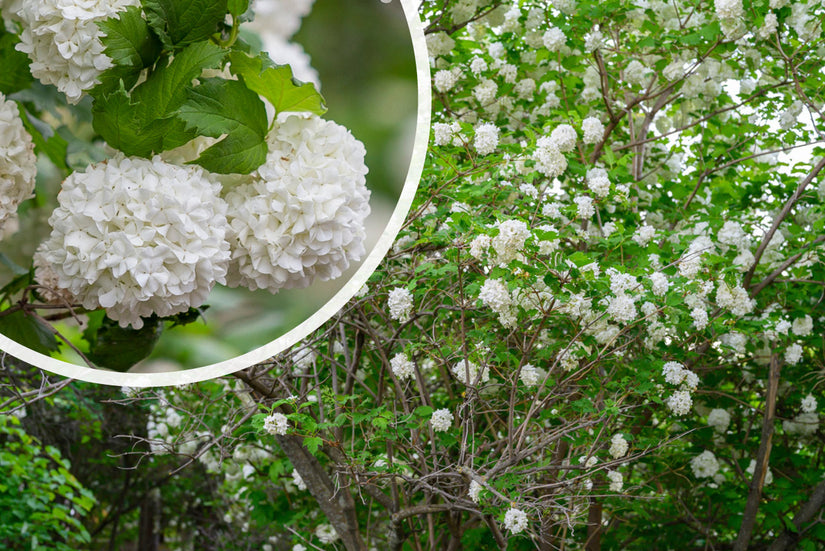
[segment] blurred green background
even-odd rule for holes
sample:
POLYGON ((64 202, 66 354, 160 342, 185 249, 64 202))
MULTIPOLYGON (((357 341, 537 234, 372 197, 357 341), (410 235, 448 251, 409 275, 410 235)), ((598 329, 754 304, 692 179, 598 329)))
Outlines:
MULTIPOLYGON (((303 46, 320 76, 321 88, 329 109, 325 117, 349 128, 355 137, 365 144, 372 213, 367 221, 368 252, 384 230, 401 192, 409 166, 414 138, 418 99, 413 46, 400 2, 317 0, 292 41, 303 46)), ((344 285, 358 266, 353 266, 347 274, 332 282, 317 282, 308 289, 283 291, 277 294, 216 286, 209 298, 205 319, 185 326, 166 329, 151 356, 134 367, 131 371, 152 371, 199 367, 236 357, 263 345, 284 334, 311 315, 344 285)), ((39 198, 21 206, 21 231, 0 243, 0 251, 23 266, 29 266, 34 249, 50 232, 47 222, 59 184, 55 169, 41 160, 39 164, 38 186, 39 198)), ((78 328, 70 322, 57 325, 58 329, 85 351, 78 328)), ((84 362, 64 345, 59 358, 82 366, 84 362)), ((13 274, 0 266, 0 280, 9 281, 13 274)))

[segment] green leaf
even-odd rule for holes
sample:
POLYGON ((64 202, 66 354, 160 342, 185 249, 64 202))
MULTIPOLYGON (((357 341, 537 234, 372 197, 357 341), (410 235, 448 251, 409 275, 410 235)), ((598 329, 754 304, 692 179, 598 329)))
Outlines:
POLYGON ((149 24, 162 40, 165 46, 172 48, 207 40, 218 31, 219 24, 223 22, 227 9, 227 0, 142 0, 142 4, 148 20, 149 24))
POLYGON ((104 316, 94 318, 90 316, 89 325, 83 334, 89 345, 88 358, 99 366, 117 371, 124 372, 150 354, 160 337, 163 327, 163 323, 158 317, 144 318, 144 325, 141 329, 123 328, 116 322, 104 316))
POLYGON ((187 123, 187 127, 207 136, 218 137, 226 134, 225 138, 205 151, 195 162, 209 171, 219 173, 249 173, 257 168, 265 161, 267 150, 266 140, 267 122, 265 106, 256 93, 247 88, 242 82, 215 78, 205 80, 202 84, 188 92, 189 98, 180 108, 179 117, 187 123))
POLYGON ((56 166, 62 170, 68 170, 67 159, 68 147, 68 143, 63 137, 58 134, 46 123, 38 119, 29 113, 21 110, 21 119, 26 129, 32 137, 36 152, 45 154, 56 166))
POLYGON ((0 60, 2 60, 2 70, 0 70, 0 93, 6 94, 10 94, 29 87, 33 80, 29 67, 30 60, 25 53, 15 50, 15 46, 18 42, 17 37, 11 33, 7 33, 0 24, 0 60))
POLYGON ((105 47, 105 54, 112 59, 115 66, 103 72, 100 77, 101 83, 93 90, 94 95, 117 88, 120 80, 124 81, 127 89, 132 87, 137 81, 142 70, 154 64, 161 52, 162 45, 156 36, 152 33, 146 20, 142 17, 140 7, 131 6, 117 16, 97 23, 104 35, 101 40, 105 47))
POLYGON ((319 448, 323 441, 321 437, 306 437, 303 442, 305 446, 312 454, 316 454, 319 448))
POLYGON ((16 312, 0 317, 0 333, 20 344, 32 350, 47 355, 59 350, 59 344, 54 333, 50 329, 37 319, 27 315, 21 310, 16 312))
POLYGON ((239 16, 245 13, 249 6, 249 0, 228 0, 227 4, 227 8, 229 12, 234 16, 239 16))
POLYGON ((195 44, 178 53, 172 61, 153 72, 146 81, 135 88, 130 96, 122 80, 118 89, 108 94, 104 94, 96 99, 93 108, 93 127, 106 141, 109 145, 129 155, 146 157, 184 144, 195 136, 194 132, 187 130, 185 123, 174 116, 186 98, 187 90, 191 89, 192 80, 199 76, 204 68, 217 68, 224 56, 224 51, 216 45, 204 42, 195 44))
POLYGON ((229 57, 231 63, 230 71, 241 78, 248 88, 266 98, 275 109, 276 113, 293 111, 298 112, 309 112, 321 115, 326 112, 324 99, 311 83, 302 83, 293 78, 292 69, 287 65, 277 65, 263 52, 254 58, 243 52, 233 51, 229 57))

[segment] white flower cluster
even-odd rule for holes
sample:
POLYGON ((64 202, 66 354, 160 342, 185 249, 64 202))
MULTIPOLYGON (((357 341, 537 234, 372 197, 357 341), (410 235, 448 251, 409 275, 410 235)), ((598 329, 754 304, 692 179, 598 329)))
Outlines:
POLYGON ((540 381, 541 375, 541 371, 531 364, 526 364, 521 368, 520 375, 520 379, 523 384, 529 388, 536 387, 540 381))
POLYGON ((435 145, 440 146, 450 145, 454 138, 461 130, 459 122, 453 122, 451 123, 437 123, 433 124, 434 140, 435 145))
POLYGON ((266 432, 273 435, 286 435, 288 430, 288 420, 285 414, 275 412, 265 418, 263 427, 266 432))
POLYGON ((610 483, 609 486, 609 491, 614 492, 621 492, 623 487, 623 476, 620 472, 616 471, 608 470, 606 475, 610 483))
POLYGON ((516 312, 513 306, 512 298, 506 284, 499 279, 491 279, 486 279, 479 292, 479 299, 487 306, 499 315, 499 319, 503 326, 508 327, 514 327, 517 322, 516 312))
POLYGON ((388 297, 388 305, 390 312, 390 317, 395 320, 405 322, 409 320, 413 306, 413 297, 408 289, 400 287, 390 291, 388 297))
POLYGON ((446 70, 439 70, 433 77, 435 89, 442 93, 447 92, 453 88, 458 81, 460 74, 455 71, 444 69, 446 70))
POLYGON ((536 149, 531 157, 535 162, 535 167, 537 171, 547 177, 552 178, 559 176, 567 169, 568 163, 558 146, 555 139, 551 136, 542 136, 537 140, 536 149))
POLYGON ((103 71, 113 66, 112 60, 103 53, 105 48, 101 40, 103 34, 96 23, 113 16, 131 6, 140 6, 139 0, 41 0, 34 2, 23 2, 16 14, 22 24, 23 29, 17 49, 28 54, 31 61, 30 68, 32 75, 43 83, 55 85, 60 91, 65 93, 69 102, 75 104, 79 102, 85 92, 98 83, 98 78, 103 71))
POLYGON ((391 368, 394 374, 401 380, 414 377, 415 372, 415 368, 414 364, 405 353, 398 353, 390 360, 391 368))
POLYGON ((818 405, 816 398, 813 395, 809 394, 801 401, 801 408, 802 412, 807 413, 812 413, 816 412, 818 405))
POLYGON ((627 441, 620 432, 613 435, 611 440, 611 444, 609 450, 608 450, 610 454, 614 459, 618 459, 625 456, 629 448, 629 445, 627 441))
POLYGON ((786 348, 785 355, 784 357, 786 362, 791 365, 795 365, 802 359, 803 349, 801 345, 797 343, 793 343, 786 348))
POLYGON ((719 408, 714 408, 708 415, 708 425, 714 428, 714 430, 720 433, 724 433, 727 429, 730 423, 731 418, 730 414, 727 410, 719 408))
POLYGON ((717 288, 716 299, 717 305, 723 308, 729 309, 734 316, 741 317, 751 312, 755 306, 755 300, 751 299, 745 289, 738 285, 732 288, 727 285, 724 281, 720 281, 717 288))
POLYGON ((230 256, 227 238, 226 204, 218 197, 220 186, 205 171, 195 166, 181 167, 165 163, 158 157, 151 160, 119 156, 107 161, 92 165, 84 172, 75 172, 66 179, 58 196, 59 205, 48 219, 53 231, 38 252, 38 262, 49 265, 57 275, 60 287, 69 291, 88 309, 105 308, 108 316, 124 327, 130 325, 137 329, 143 326, 142 317, 173 315, 201 305, 216 282, 223 284, 230 256))
POLYGON ((717 16, 721 19, 735 19, 742 16, 743 10, 743 5, 742 0, 715 0, 714 4, 717 16))
POLYGON ((481 383, 487 383, 490 377, 489 370, 486 366, 482 367, 469 360, 462 360, 453 365, 451 371, 460 382, 466 385, 471 384, 475 384, 477 380, 481 383), (469 380, 467 377, 469 372, 469 380))
POLYGON ((553 129, 550 135, 550 141, 562 152, 570 152, 575 148, 578 136, 574 128, 568 124, 562 124, 553 129))
POLYGON ((603 124, 595 117, 587 117, 582 122, 583 142, 586 144, 595 144, 600 142, 603 137, 605 129, 603 124))
POLYGON ((610 188, 610 182, 607 171, 602 168, 592 168, 587 171, 586 176, 586 183, 588 188, 596 197, 603 198, 609 194, 610 188))
POLYGON ((16 102, 6 99, 4 95, 0 92, 0 234, 7 228, 16 226, 17 210, 20 203, 33 196, 36 172, 36 160, 32 138, 24 128, 16 102))
MULTIPOLYGON (((756 459, 751 459, 748 467, 745 471, 746 474, 753 476, 755 471, 756 463, 756 459)), ((771 484, 773 480, 773 476, 772 472, 768 466, 765 476, 764 482, 765 486, 771 484)))
POLYGON ((228 237, 232 247, 232 259, 227 277, 228 286, 244 286, 253 290, 261 288, 274 292, 283 289, 307 287, 316 279, 327 280, 339 277, 353 262, 364 256, 365 220, 370 211, 369 202, 370 193, 366 186, 365 148, 345 127, 310 114, 289 114, 280 120, 268 137, 269 152, 265 163, 253 174, 254 182, 236 187, 226 194, 230 231, 228 237))
POLYGON ((453 421, 453 414, 447 408, 443 408, 434 411, 431 417, 430 422, 432 429, 436 432, 445 432, 451 428, 453 421))
POLYGON ((528 526, 528 515, 523 511, 512 506, 505 514, 504 521, 505 528, 513 534, 519 533, 525 530, 528 526))
POLYGON ((305 482, 298 471, 294 468, 292 475, 293 482, 298 489, 302 491, 306 491, 307 487, 305 482))
POLYGON ((794 434, 802 436, 807 436, 816 433, 819 426, 819 416, 815 411, 809 412, 805 412, 803 411, 790 420, 784 420, 782 424, 784 431, 788 434, 794 434))
POLYGON ((480 494, 483 489, 483 486, 475 480, 472 480, 469 486, 468 492, 468 496, 472 501, 476 503, 480 503, 480 494))
POLYGON ((328 524, 322 524, 316 527, 315 534, 322 544, 331 544, 338 540, 340 536, 332 525, 328 524))
POLYGON ((481 155, 487 155, 493 153, 498 145, 499 141, 499 129, 494 123, 482 123, 475 128, 475 132, 474 145, 477 151, 481 155))
POLYGON ((715 476, 719 470, 720 466, 714 454, 710 450, 705 450, 699 455, 694 457, 691 461, 691 468, 695 477, 698 478, 710 478, 715 476))
POLYGON ((554 52, 559 51, 565 44, 567 39, 563 31, 552 25, 542 36, 542 40, 544 45, 549 51, 554 52))
POLYGON ((662 373, 666 382, 672 385, 681 385, 681 389, 677 391, 666 400, 666 404, 673 413, 678 416, 684 415, 688 413, 692 406, 692 399, 691 392, 697 388, 699 383, 699 379, 697 375, 684 367, 680 362, 670 361, 664 364, 662 373))
POLYGON ((520 220, 511 219, 498 223, 498 228, 499 232, 491 241, 492 248, 497 252, 497 263, 507 263, 517 258, 522 250, 527 239, 531 235, 526 223, 520 220))

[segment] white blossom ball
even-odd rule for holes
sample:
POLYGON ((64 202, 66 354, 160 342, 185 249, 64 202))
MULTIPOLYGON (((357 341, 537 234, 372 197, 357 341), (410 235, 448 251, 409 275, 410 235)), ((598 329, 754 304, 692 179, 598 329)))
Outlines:
POLYGON ((586 144, 595 144, 601 141, 604 134, 605 129, 602 123, 597 119, 593 117, 587 117, 582 122, 583 142, 586 144))
POLYGON ((813 327, 813 321, 811 315, 806 315, 800 318, 796 318, 793 322, 791 330, 795 335, 804 337, 809 335, 812 331, 813 327))
POLYGON ((437 90, 441 92, 446 92, 452 89, 458 81, 458 76, 454 71, 448 70, 439 70, 434 77, 434 85, 437 90))
POLYGON ((520 220, 511 219, 498 223, 499 232, 491 241, 491 245, 497 254, 497 261, 500 263, 506 263, 515 259, 523 249, 526 241, 531 235, 526 223, 520 220))
POLYGON ((625 456, 629 448, 629 445, 627 441, 621 433, 616 433, 612 438, 610 447, 608 451, 614 459, 618 459, 625 456))
POLYGON ((329 544, 333 543, 338 540, 340 536, 332 525, 328 524, 321 524, 316 528, 315 533, 316 537, 324 544, 329 544))
POLYGON ((684 381, 687 371, 681 363, 673 361, 669 361, 664 364, 662 372, 666 382, 673 385, 678 385, 684 381))
POLYGON ((521 369, 520 375, 520 379, 523 384, 529 388, 535 387, 539 384, 541 373, 538 368, 537 368, 531 364, 525 364, 521 369))
POLYGON ((451 428, 453 421, 453 414, 447 408, 443 408, 434 411, 431 417, 430 422, 432 429, 436 432, 445 432, 451 428))
POLYGON ((798 343, 794 343, 787 347, 785 354, 785 360, 788 364, 793 365, 797 364, 801 360, 803 349, 798 343))
POLYGON ((54 85, 65 94, 70 103, 75 104, 79 102, 85 91, 90 89, 98 83, 98 78, 103 71, 113 66, 112 60, 103 52, 105 48, 101 40, 103 33, 96 24, 132 6, 140 6, 139 0, 39 0, 23 3, 17 13, 23 27, 17 49, 27 54, 31 61, 30 68, 32 75, 44 84, 54 85))
POLYGON ((716 13, 720 19, 734 19, 742 16, 743 12, 743 4, 742 0, 715 0, 714 4, 716 13))
POLYGON ((550 28, 543 34, 542 39, 544 46, 551 52, 559 51, 565 44, 567 39, 563 31, 554 26, 550 28))
POLYGON ((414 364, 405 353, 397 353, 390 361, 392 371, 400 380, 411 378, 414 376, 415 372, 414 364))
POLYGON ((730 423, 731 418, 729 413, 727 410, 719 408, 714 408, 708 415, 708 425, 714 428, 715 431, 722 433, 726 431, 730 423))
POLYGON ((816 399, 813 395, 809 394, 801 401, 801 410, 805 413, 812 413, 816 411, 818 404, 816 399))
POLYGON ((505 528, 513 534, 519 533, 525 530, 528 526, 528 518, 526 513, 519 509, 513 507, 505 513, 504 522, 505 528))
POLYGON ((34 147, 31 136, 24 128, 16 102, 6 99, 4 95, 0 92, 0 232, 12 227, 16 221, 17 209, 20 203, 33 196, 36 173, 36 157, 34 153, 34 147))
POLYGON ((125 328, 128 324, 137 329, 143 326, 143 318, 155 314, 161 317, 170 316, 203 304, 215 283, 224 283, 230 255, 227 239, 226 205, 219 197, 220 186, 200 167, 171 165, 156 157, 152 160, 119 156, 93 165, 84 172, 75 172, 66 179, 58 196, 59 205, 48 219, 53 231, 38 253, 57 274, 60 287, 68 290, 87 309, 105 308, 108 316, 125 328))
POLYGON ((298 489, 302 491, 306 490, 307 488, 306 484, 300 474, 297 470, 293 470, 292 475, 293 482, 298 489))
POLYGON ((291 38, 299 30, 303 18, 310 13, 314 0, 255 0, 252 4, 255 14, 255 23, 259 23, 258 28, 264 28, 270 33, 284 40, 291 38))
POLYGON ((458 380, 465 385, 470 384, 475 384, 477 380, 481 383, 487 383, 490 377, 489 370, 486 366, 482 367, 469 360, 463 360, 454 364, 451 370, 458 380), (466 377, 469 372, 469 379, 466 377))
POLYGON ((658 272, 654 272, 650 277, 652 288, 653 294, 660 297, 667 293, 669 286, 669 282, 667 278, 664 273, 658 272))
POLYGON ((390 312, 390 317, 395 320, 405 322, 409 319, 413 306, 413 297, 409 290, 402 287, 391 290, 388 296, 388 305, 390 312))
POLYGON ((253 183, 240 185, 226 194, 232 256, 226 283, 231 287, 244 286, 253 290, 266 289, 274 293, 281 289, 308 287, 316 278, 323 281, 337 278, 353 263, 365 255, 365 220, 370 212, 369 197, 365 176, 368 170, 364 162, 365 148, 345 127, 313 115, 291 113, 280 119, 268 137, 269 151, 266 161, 253 175, 253 183))
POLYGON ((579 217, 584 219, 588 219, 595 214, 595 208, 593 204, 593 200, 591 197, 582 195, 574 198, 574 202, 577 206, 577 213, 579 217))
POLYGON ((607 471, 607 477, 610 482, 609 487, 609 491, 614 492, 621 492, 623 487, 623 476, 620 472, 616 471, 607 471))
POLYGON ((535 167, 538 172, 549 178, 553 178, 562 174, 568 168, 568 162, 551 136, 545 136, 537 140, 535 153, 534 151, 532 158, 535 162, 535 167))
POLYGON ((666 400, 666 404, 675 416, 681 416, 689 413, 692 407, 692 398, 690 392, 686 391, 677 391, 666 400))
POLYGON ((604 198, 609 194, 610 188, 610 182, 608 174, 606 170, 602 168, 590 168, 586 174, 586 183, 589 190, 596 196, 600 198, 604 198))
POLYGON ((714 454, 710 450, 705 450, 699 455, 694 457, 691 461, 691 468, 695 477, 698 478, 712 478, 719 470, 719 464, 714 454))
POLYGON ((550 135, 552 141, 561 152, 570 152, 575 148, 577 139, 577 134, 574 128, 568 124, 562 124, 553 129, 550 135))
POLYGON ((498 145, 499 141, 499 129, 495 124, 489 123, 482 123, 475 128, 475 132, 474 145, 477 151, 481 155, 487 155, 493 153, 498 145))
POLYGON ((265 418, 263 427, 266 432, 273 435, 286 435, 288 430, 288 420, 285 414, 275 412, 265 418))
POLYGON ((480 503, 480 494, 484 487, 479 483, 474 480, 469 484, 468 495, 472 501, 476 503, 480 503))

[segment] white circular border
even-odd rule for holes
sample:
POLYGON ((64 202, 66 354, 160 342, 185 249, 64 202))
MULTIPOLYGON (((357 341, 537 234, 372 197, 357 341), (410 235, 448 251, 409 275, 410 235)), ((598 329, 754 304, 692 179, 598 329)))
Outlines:
POLYGON ((143 387, 181 385, 215 378, 235 372, 266 360, 294 345, 316 330, 344 307, 365 283, 390 249, 409 212, 422 173, 428 147, 431 113, 430 69, 422 22, 417 11, 417 0, 400 0, 410 31, 414 52, 418 85, 418 111, 413 151, 408 172, 401 195, 385 230, 359 269, 332 298, 310 317, 284 335, 248 353, 221 362, 187 370, 157 373, 120 373, 81 366, 55 359, 31 350, 0 333, 0 350, 34 366, 59 375, 94 383, 118 386, 143 387))

